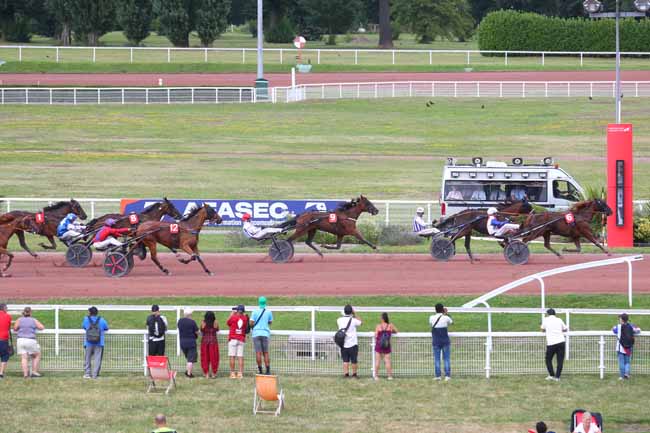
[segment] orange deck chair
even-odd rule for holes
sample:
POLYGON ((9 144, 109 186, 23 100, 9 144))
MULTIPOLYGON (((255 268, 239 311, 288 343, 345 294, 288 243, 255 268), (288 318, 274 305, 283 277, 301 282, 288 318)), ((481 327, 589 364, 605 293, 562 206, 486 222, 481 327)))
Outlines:
POLYGON ((147 356, 146 360, 149 373, 150 382, 147 391, 148 392, 156 389, 158 384, 162 390, 163 385, 162 384, 166 382, 165 394, 168 394, 170 390, 176 386, 175 378, 178 373, 170 368, 169 361, 166 356, 147 356))
POLYGON ((263 375, 257 374, 255 377, 255 389, 253 409, 254 415, 261 413, 268 413, 278 416, 284 406, 284 394, 282 389, 278 389, 278 379, 277 375, 263 375), (278 403, 276 410, 262 410, 262 401, 277 401, 278 403))

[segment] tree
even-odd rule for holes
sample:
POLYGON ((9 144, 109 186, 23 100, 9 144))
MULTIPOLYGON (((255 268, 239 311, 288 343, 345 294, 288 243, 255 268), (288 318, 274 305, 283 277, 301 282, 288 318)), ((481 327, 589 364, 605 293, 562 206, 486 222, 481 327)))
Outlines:
POLYGON ((100 37, 109 31, 112 30, 115 24, 115 0, 71 0, 73 20, 72 24, 72 28, 75 33, 75 38, 91 46, 97 46, 100 37))
POLYGON ((472 32, 474 25, 469 6, 466 0, 395 0, 394 9, 398 22, 408 28, 417 35, 418 39, 421 43, 428 43, 439 37, 451 39, 459 38, 466 39, 472 32))
POLYGON ((43 0, 0 0, 0 29, 5 39, 12 42, 29 42, 32 35, 32 20, 43 12, 43 0))
POLYGON ((74 5, 72 0, 46 0, 45 6, 55 19, 56 23, 56 31, 57 37, 63 46, 67 46, 71 45, 72 39, 72 30, 74 5))
POLYGON ((328 31, 328 45, 336 45, 336 34, 348 32, 355 20, 356 14, 360 8, 360 3, 356 0, 329 0, 325 1, 319 0, 301 0, 304 10, 308 11, 309 15, 306 21, 311 22, 328 31))
POLYGON ((196 10, 198 1, 194 0, 159 0, 158 8, 161 30, 174 46, 189 47, 189 34, 195 26, 196 10))
POLYGON ((153 4, 152 0, 120 0, 120 8, 117 15, 119 23, 123 29, 123 33, 132 45, 138 46, 140 42, 149 36, 150 32, 153 15, 153 4))
POLYGON ((219 37, 220 34, 226 30, 228 23, 227 18, 230 11, 231 4, 231 0, 203 0, 197 14, 196 30, 203 46, 206 47, 210 46, 215 39, 219 37))
POLYGON ((392 35, 391 23, 390 0, 379 0, 379 47, 381 48, 388 49, 393 48, 392 35))

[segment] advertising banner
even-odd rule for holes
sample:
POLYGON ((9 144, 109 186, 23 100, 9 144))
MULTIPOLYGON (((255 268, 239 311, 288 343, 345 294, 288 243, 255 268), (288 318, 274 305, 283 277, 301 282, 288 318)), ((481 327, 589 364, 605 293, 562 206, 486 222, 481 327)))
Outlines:
POLYGON ((607 220, 607 238, 609 247, 633 247, 633 131, 632 124, 609 124, 607 128, 607 202, 613 213, 607 220))

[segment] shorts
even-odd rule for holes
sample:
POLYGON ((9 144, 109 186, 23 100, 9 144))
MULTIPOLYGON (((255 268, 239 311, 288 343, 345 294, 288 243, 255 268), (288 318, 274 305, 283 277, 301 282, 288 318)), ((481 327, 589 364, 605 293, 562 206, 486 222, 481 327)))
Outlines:
POLYGON ((360 346, 356 345, 349 348, 341 348, 341 356, 344 363, 348 363, 357 364, 358 358, 358 351, 359 347, 360 346))
POLYGON ((41 350, 40 346, 36 339, 26 338, 17 338, 17 354, 20 355, 26 355, 24 354, 31 355, 40 354, 41 350))
POLYGON ((181 345, 181 349, 187 361, 193 363, 197 362, 197 346, 183 347, 181 345))
POLYGON ((231 357, 243 357, 244 355, 244 342, 239 340, 233 339, 228 342, 228 356, 231 357))
POLYGON ((10 356, 9 355, 9 344, 8 340, 0 340, 0 362, 4 363, 8 362, 10 356))
POLYGON ((269 337, 263 336, 259 336, 257 337, 253 337, 254 349, 256 353, 262 352, 263 353, 268 353, 269 351, 269 341, 270 341, 269 337))

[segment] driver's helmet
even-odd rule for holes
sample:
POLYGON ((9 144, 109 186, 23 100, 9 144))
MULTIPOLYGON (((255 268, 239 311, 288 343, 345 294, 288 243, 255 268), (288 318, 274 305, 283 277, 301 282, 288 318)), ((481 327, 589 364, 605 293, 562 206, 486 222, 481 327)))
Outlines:
POLYGON ((423 207, 419 207, 416 209, 416 213, 418 214, 422 214, 424 213, 424 209, 423 207))
POLYGON ((73 213, 70 213, 66 215, 66 219, 70 221, 73 221, 77 219, 77 215, 73 213))
POLYGON ((489 207, 487 211, 487 215, 494 215, 498 213, 498 212, 497 208, 493 207, 489 207))
POLYGON ((251 219, 251 215, 248 213, 244 213, 241 218, 243 222, 244 221, 249 221, 251 219))
POLYGON ((108 218, 109 219, 105 220, 105 223, 103 224, 110 227, 114 225, 116 221, 112 218, 108 218))

